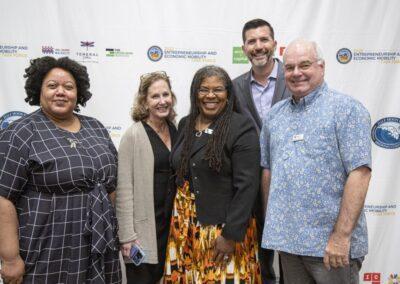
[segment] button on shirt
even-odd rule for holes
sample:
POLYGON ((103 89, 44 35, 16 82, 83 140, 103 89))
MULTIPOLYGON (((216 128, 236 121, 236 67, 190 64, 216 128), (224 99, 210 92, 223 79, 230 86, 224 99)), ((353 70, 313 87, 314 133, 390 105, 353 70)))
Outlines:
POLYGON ((277 76, 278 70, 278 65, 276 61, 271 73, 268 79, 266 86, 262 85, 255 80, 251 73, 251 89, 253 100, 260 118, 263 119, 268 112, 270 110, 274 93, 277 76))
MULTIPOLYGON (((336 92, 323 83, 319 88, 296 103, 291 98, 277 103, 266 116, 260 137, 261 149, 261 164, 263 168, 270 169, 272 176, 265 225, 263 233, 262 247, 300 255, 323 257, 328 240, 338 216, 345 183, 350 172, 361 166, 371 167, 370 119, 368 111, 359 102, 348 96, 336 92)), ((350 253, 352 259, 367 255, 368 246, 366 220, 363 211, 352 234, 350 253)))

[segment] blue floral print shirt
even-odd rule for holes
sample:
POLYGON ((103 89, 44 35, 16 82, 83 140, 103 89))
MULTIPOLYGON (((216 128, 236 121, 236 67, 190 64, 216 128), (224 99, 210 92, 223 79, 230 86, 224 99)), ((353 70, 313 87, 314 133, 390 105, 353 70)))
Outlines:
MULTIPOLYGON (((327 83, 322 85, 296 103, 291 97, 276 104, 266 116, 260 136, 261 152, 261 167, 271 170, 271 181, 267 211, 263 234, 262 247, 299 255, 323 257, 325 248, 338 216, 345 183, 350 172, 361 166, 371 167, 370 114, 361 103, 350 97, 328 88, 327 83)), ((365 215, 363 211, 352 234, 350 253, 352 259, 366 255, 368 250, 368 239, 365 215)))

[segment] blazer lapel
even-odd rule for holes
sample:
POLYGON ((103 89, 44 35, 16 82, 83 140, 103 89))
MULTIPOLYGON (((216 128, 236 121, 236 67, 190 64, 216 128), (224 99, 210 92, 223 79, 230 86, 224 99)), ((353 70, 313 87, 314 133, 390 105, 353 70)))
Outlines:
POLYGON ((285 83, 284 76, 283 64, 278 60, 276 60, 276 62, 278 65, 278 71, 275 88, 274 94, 273 96, 271 105, 273 105, 279 101, 283 99, 283 95, 285 91, 286 87, 285 83))
POLYGON ((209 136, 214 134, 208 134, 203 131, 201 136, 199 137, 195 137, 194 140, 190 154, 191 157, 195 155, 198 152, 204 147, 205 147, 207 143, 209 138, 211 137, 209 136))

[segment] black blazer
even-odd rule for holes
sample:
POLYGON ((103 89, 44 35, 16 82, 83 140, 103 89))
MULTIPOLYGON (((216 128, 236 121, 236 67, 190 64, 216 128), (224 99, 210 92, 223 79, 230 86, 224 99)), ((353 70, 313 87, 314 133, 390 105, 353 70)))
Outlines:
MULTIPOLYGON (((251 70, 243 74, 233 80, 233 84, 234 90, 237 100, 237 105, 239 112, 246 115, 252 119, 259 133, 262 127, 262 119, 259 115, 256 108, 251 91, 251 70)), ((278 64, 277 80, 276 81, 274 93, 272 100, 272 106, 279 101, 287 98, 291 97, 291 93, 285 84, 283 66, 282 62, 275 58, 275 63, 278 64)))
MULTIPOLYGON (((195 201, 198 220, 205 225, 225 224, 222 231, 223 237, 236 241, 243 241, 251 214, 253 205, 259 188, 260 173, 259 169, 260 161, 260 152, 258 135, 252 121, 242 114, 233 113, 231 121, 230 131, 222 155, 222 165, 219 174, 211 169, 204 157, 207 142, 211 134, 203 133, 201 137, 194 139, 199 139, 191 150, 189 165, 190 182, 191 190, 195 195, 195 201)), ((171 163, 175 172, 179 167, 183 145, 183 127, 188 120, 186 116, 180 121, 178 129, 179 135, 171 154, 171 163)), ((176 185, 182 186, 184 182, 176 179, 176 185)), ((209 128, 214 129, 213 123, 209 128)))

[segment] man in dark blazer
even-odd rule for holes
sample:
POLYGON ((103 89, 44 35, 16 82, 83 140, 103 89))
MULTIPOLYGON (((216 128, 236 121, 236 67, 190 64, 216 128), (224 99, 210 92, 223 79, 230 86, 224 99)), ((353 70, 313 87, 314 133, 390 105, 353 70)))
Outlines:
MULTIPOLYGON (((242 48, 249 60, 252 66, 251 70, 241 75, 233 80, 234 91, 237 98, 238 108, 240 112, 250 117, 254 123, 258 132, 261 130, 263 119, 271 107, 277 102, 292 95, 285 85, 283 65, 281 61, 274 57, 277 43, 274 37, 274 31, 271 25, 267 21, 260 19, 254 19, 245 24, 242 31, 243 44, 242 48)), ((262 280, 264 284, 276 283, 276 276, 273 267, 274 251, 263 249, 259 245, 259 257, 262 275, 262 280)), ((254 210, 257 220, 259 240, 259 244, 261 243, 265 214, 265 198, 267 198, 260 190, 254 210)), ((280 283, 283 283, 283 277, 280 277, 280 283)), ((282 271, 280 268, 280 273, 282 276, 282 271)))

